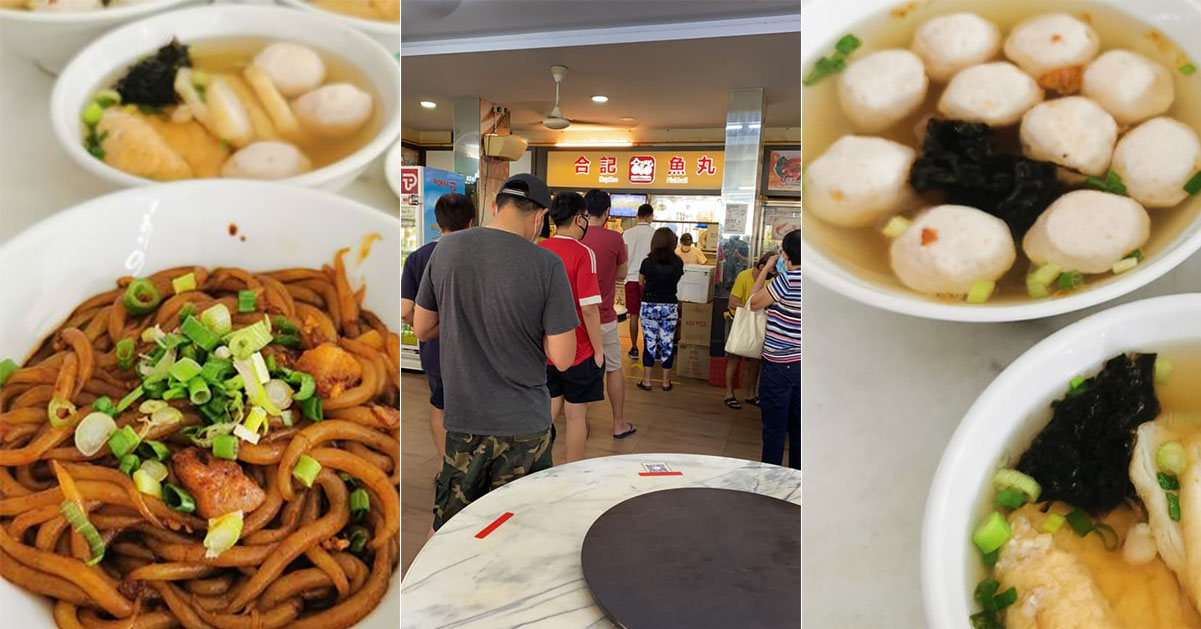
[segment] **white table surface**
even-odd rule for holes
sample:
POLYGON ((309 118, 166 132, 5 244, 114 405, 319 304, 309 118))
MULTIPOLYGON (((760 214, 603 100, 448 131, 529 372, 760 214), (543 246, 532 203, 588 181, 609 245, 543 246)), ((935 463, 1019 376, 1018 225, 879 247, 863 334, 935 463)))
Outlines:
MULTIPOLYGON (((0 46, 0 181, 0 244, 43 218, 97 196, 121 189, 82 170, 70 159, 53 134, 49 117, 49 99, 55 78, 38 68, 29 60, 11 53, 0 46)), ((384 156, 380 155, 358 179, 340 193, 346 196, 399 217, 399 200, 387 185, 383 170, 384 156)))
POLYGON ((523 627, 529 629, 613 628, 594 602, 585 583, 580 564, 581 545, 588 529, 603 512, 628 498, 653 491, 684 487, 706 487, 744 490, 801 504, 801 471, 726 457, 673 454, 639 454, 596 458, 551 468, 514 482, 484 496, 450 519, 424 547, 412 564, 402 582, 402 626, 406 629, 523 627), (639 477, 643 463, 663 462, 682 476, 639 477), (474 536, 507 511, 515 515, 481 540, 474 536))
POLYGON ((835 293, 811 281, 804 287, 805 359, 802 426, 803 466, 806 471, 803 559, 805 627, 894 629, 926 627, 920 584, 920 533, 928 490, 944 449, 964 413, 995 376, 1024 351, 1053 332, 1092 313, 1129 301, 1160 295, 1201 291, 1201 257, 1199 253, 1163 278, 1122 299, 1081 312, 1039 321, 998 324, 965 324, 924 320, 873 309, 835 293))

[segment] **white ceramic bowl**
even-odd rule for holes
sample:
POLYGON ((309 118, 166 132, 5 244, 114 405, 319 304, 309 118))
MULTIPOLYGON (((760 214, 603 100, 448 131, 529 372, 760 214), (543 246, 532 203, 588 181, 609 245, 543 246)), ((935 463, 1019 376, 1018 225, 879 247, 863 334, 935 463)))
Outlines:
MULTIPOLYGON (((810 241, 810 229, 802 233, 806 276, 846 296, 874 307, 924 318, 971 322, 993 322, 1037 319, 1079 310, 1111 300, 1131 292, 1162 276, 1201 249, 1201 215, 1162 251, 1140 264, 1133 270, 1097 286, 1066 297, 1033 301, 978 305, 935 301, 900 287, 881 286, 854 273, 823 253, 820 245, 810 241)), ((805 73, 818 58, 832 50, 836 41, 863 20, 883 14, 903 4, 898 0, 806 0, 803 6, 806 34, 802 41, 802 61, 805 73)), ((1201 41, 1196 35, 1201 29, 1201 0, 1096 0, 1100 4, 1113 5, 1145 22, 1153 25, 1186 50, 1193 59, 1201 59, 1201 41)), ((1054 2, 1045 3, 1046 11, 1054 9, 1054 2)))
POLYGON ((104 180, 123 186, 139 186, 155 182, 116 169, 88 154, 82 144, 79 116, 95 92, 144 54, 152 52, 176 36, 184 43, 218 37, 256 37, 294 41, 331 52, 357 68, 373 86, 379 107, 383 109, 383 123, 376 137, 351 155, 330 165, 281 181, 295 185, 338 191, 348 185, 399 137, 399 68, 394 58, 378 43, 351 28, 312 14, 275 7, 222 4, 165 13, 109 32, 79 53, 60 74, 51 96, 51 124, 60 144, 81 167, 104 180))
MULTIPOLYGON (((354 252, 366 234, 381 234, 364 263, 356 265, 354 255, 347 256, 348 274, 353 286, 366 282, 365 307, 374 311, 391 329, 399 330, 399 221, 383 212, 329 193, 272 183, 223 180, 179 182, 125 190, 94 199, 47 218, 0 247, 0 263, 5 269, 5 296, 0 302, 0 356, 21 361, 85 299, 112 287, 118 276, 150 272, 179 265, 236 266, 250 270, 267 270, 296 266, 317 268, 331 263, 335 250, 349 246, 354 252), (246 241, 227 232, 232 222, 246 241)), ((27 592, 0 578, 0 607, 4 608, 4 627, 53 627, 49 600, 27 592)), ((384 600, 356 629, 395 629, 399 618, 400 578, 399 569, 384 600)))
POLYGON ((1010 449, 1023 447, 1049 420, 1049 404, 1063 395, 1065 384, 1080 373, 1095 373, 1107 359, 1126 351, 1156 351, 1182 343, 1201 343, 1201 292, 1148 299, 1119 306, 1091 316, 1061 330, 1034 346, 1009 366, 974 403, 950 440, 935 474, 924 517, 921 554, 922 588, 928 627, 935 629, 958 629, 968 627, 968 616, 975 611, 971 596, 979 575, 979 555, 972 545, 971 534, 980 517, 982 500, 986 500, 991 478, 1001 460, 1021 453, 1010 449))
POLYGON ((366 33, 378 41, 393 54, 399 53, 400 47, 400 27, 399 22, 393 23, 377 20, 366 19, 330 11, 314 6, 306 0, 277 0, 280 4, 297 9, 317 13, 336 20, 353 27, 366 33))
POLYGON ((45 70, 55 74, 82 48, 108 30, 118 25, 191 3, 197 0, 149 0, 144 3, 90 11, 65 13, 24 11, 0 9, 0 41, 6 50, 32 59, 45 70))

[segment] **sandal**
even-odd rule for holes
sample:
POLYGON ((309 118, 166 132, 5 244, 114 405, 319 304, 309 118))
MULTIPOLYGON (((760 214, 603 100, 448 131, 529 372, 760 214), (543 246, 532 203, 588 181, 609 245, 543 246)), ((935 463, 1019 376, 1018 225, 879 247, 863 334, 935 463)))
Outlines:
POLYGON ((736 398, 731 396, 724 399, 725 405, 732 409, 738 410, 741 409, 741 405, 736 398))
POLYGON ((759 406, 759 398, 757 395, 756 397, 746 398, 745 401, 747 403, 757 407, 759 406))
POLYGON ((671 384, 667 384, 667 385, 662 386, 663 391, 670 391, 675 387, 671 384))
POLYGON ((649 385, 646 385, 640 381, 636 383, 636 386, 641 389, 647 391, 652 391, 653 387, 649 385))
POLYGON ((615 439, 623 439, 635 433, 636 429, 632 423, 626 422, 626 425, 630 427, 625 431, 619 434, 614 434, 613 437, 615 439))

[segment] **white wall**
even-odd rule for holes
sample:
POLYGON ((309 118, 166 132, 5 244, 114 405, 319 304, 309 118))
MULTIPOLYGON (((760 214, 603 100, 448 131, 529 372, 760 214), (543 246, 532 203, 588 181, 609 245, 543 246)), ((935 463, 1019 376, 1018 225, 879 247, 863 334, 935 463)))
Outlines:
MULTIPOLYGON (((452 150, 426 150, 426 166, 433 168, 454 172, 454 155, 452 150)), ((532 153, 527 150, 518 160, 510 163, 510 175, 524 174, 528 174, 532 172, 532 153)))

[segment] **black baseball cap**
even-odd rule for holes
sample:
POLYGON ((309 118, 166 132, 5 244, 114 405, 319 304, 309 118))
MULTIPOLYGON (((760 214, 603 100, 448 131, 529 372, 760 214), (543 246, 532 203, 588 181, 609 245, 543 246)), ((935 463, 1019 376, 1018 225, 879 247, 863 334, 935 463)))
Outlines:
POLYGON ((521 174, 508 178, 498 194, 507 194, 528 199, 536 203, 545 209, 550 207, 551 197, 547 184, 541 178, 528 174, 521 174))

